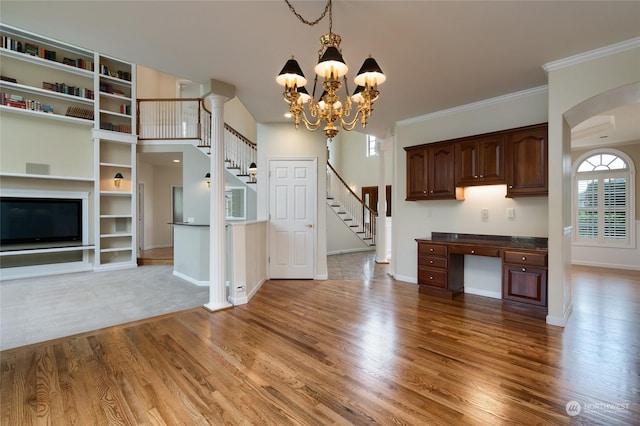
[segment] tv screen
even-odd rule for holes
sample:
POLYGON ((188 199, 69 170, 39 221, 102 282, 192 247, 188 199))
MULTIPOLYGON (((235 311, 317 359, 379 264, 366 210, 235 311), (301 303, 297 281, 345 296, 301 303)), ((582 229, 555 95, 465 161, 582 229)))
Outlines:
POLYGON ((0 197, 0 245, 35 243, 58 242, 82 242, 82 199, 37 198, 16 197, 0 197))

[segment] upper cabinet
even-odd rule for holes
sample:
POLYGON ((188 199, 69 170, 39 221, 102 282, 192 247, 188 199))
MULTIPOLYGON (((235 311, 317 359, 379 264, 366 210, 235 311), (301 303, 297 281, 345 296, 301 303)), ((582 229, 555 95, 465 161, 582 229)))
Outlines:
POLYGON ((506 149, 507 167, 507 197, 544 196, 548 195, 548 128, 546 124, 517 129, 508 134, 508 141, 506 149))
POLYGON ((506 197, 546 196, 548 192, 548 176, 547 156, 548 152, 547 123, 453 140, 410 147, 406 147, 407 157, 407 201, 446 199, 464 199, 463 188, 467 186, 507 184, 506 197))
POLYGON ((488 184, 496 184, 505 183, 505 172, 504 168, 505 150, 505 142, 506 136, 502 134, 484 136, 477 138, 466 139, 455 143, 455 159, 456 185, 461 186, 468 186, 488 184))
POLYGON ((462 188, 455 188, 455 155, 454 145, 450 143, 436 143, 406 148, 407 154, 407 200, 413 201, 418 200, 424 200, 463 199, 463 193, 462 188))

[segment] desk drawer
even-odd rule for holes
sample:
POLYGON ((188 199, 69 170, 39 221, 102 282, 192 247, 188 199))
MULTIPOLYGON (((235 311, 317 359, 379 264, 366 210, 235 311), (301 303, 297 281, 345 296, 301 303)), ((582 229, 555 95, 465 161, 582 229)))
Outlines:
POLYGON ((425 267, 432 267, 446 269, 448 268, 448 261, 447 257, 425 256, 420 256, 418 260, 418 265, 420 268, 425 267))
POLYGON ((456 244, 451 247, 451 253, 454 254, 473 255, 493 257, 500 257, 500 249, 493 247, 482 247, 470 245, 460 245, 456 244))
POLYGON ((418 257, 425 256, 448 256, 448 246, 444 245, 433 244, 420 242, 418 245, 418 257))
POLYGON ((532 252, 516 251, 508 251, 504 250, 504 263, 513 264, 532 266, 545 267, 547 266, 547 254, 545 253, 532 252))
POLYGON ((440 271, 429 269, 419 268, 418 273, 418 283, 435 287, 442 288, 448 288, 447 281, 448 275, 446 271, 440 271))

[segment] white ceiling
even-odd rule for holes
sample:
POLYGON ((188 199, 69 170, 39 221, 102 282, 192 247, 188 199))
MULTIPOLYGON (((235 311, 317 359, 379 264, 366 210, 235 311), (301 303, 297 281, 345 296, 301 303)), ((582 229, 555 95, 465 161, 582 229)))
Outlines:
MULTIPOLYGON (((334 1, 333 5, 333 31, 343 37, 342 48, 352 78, 366 56, 373 54, 387 76, 366 132, 383 137, 396 121, 548 84, 543 64, 640 36, 640 1, 334 1)), ((308 79, 312 79, 321 35, 328 31, 328 19, 311 28, 299 22, 283 1, 47 1, 1 0, 0 7, 1 22, 81 46, 196 82, 203 82, 213 78, 235 85, 237 95, 258 123, 286 121, 282 90, 274 78, 290 55, 295 55, 308 79)), ((291 1, 299 13, 308 20, 316 19, 324 9, 325 1, 291 1)))

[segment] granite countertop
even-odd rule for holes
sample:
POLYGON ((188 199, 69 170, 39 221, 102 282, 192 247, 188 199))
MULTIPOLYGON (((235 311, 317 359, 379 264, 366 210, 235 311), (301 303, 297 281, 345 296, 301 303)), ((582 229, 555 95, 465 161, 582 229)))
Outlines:
POLYGON ((520 249, 541 250, 547 251, 548 245, 548 239, 544 237, 512 236, 488 235, 433 232, 430 237, 421 238, 417 238, 416 241, 427 241, 448 243, 455 244, 466 244, 480 246, 520 249))

